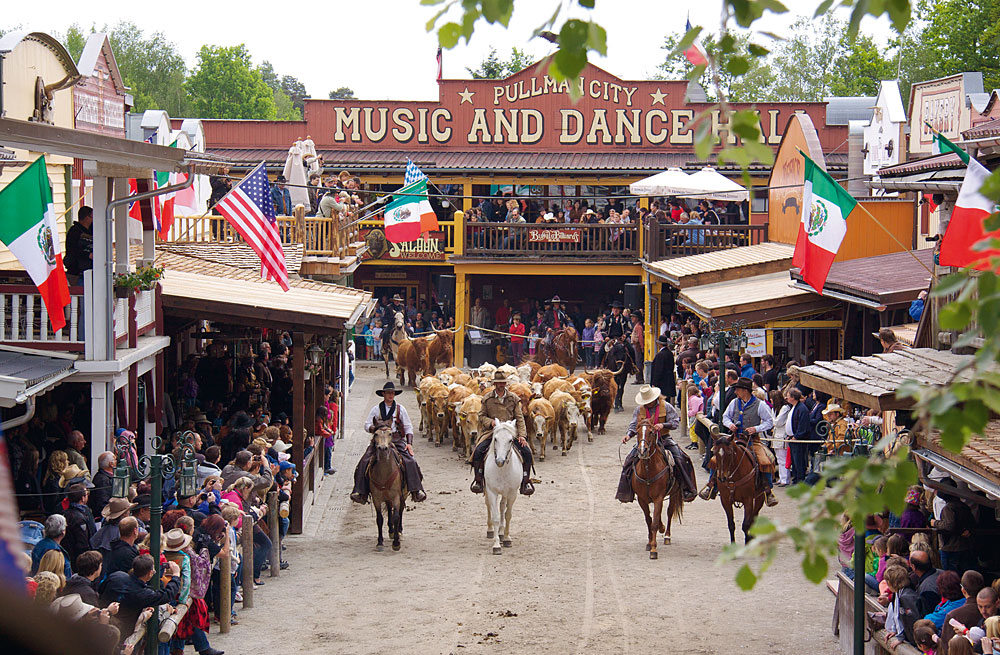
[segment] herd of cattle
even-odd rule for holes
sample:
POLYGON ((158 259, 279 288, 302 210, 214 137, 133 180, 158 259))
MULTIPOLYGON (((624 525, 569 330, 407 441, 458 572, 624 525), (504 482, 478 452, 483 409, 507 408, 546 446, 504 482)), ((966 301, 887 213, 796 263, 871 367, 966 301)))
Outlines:
POLYGON ((602 369, 571 375, 559 364, 541 366, 533 361, 517 367, 506 364, 498 367, 488 363, 468 372, 453 366, 422 378, 416 388, 420 411, 420 431, 438 446, 451 434, 453 450, 461 450, 467 459, 490 421, 482 416, 482 399, 493 387, 496 371, 502 373, 507 380, 507 390, 519 397, 525 419, 528 439, 532 451, 544 462, 547 441, 551 440, 566 455, 577 436, 578 425, 582 422, 587 431, 588 440, 593 442, 593 429, 604 435, 606 421, 612 408, 617 389, 613 371, 602 369))

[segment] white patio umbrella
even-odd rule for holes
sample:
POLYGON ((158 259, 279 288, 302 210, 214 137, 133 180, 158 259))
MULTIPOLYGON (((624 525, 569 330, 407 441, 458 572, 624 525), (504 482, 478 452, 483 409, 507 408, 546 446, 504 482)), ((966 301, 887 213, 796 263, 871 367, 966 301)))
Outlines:
POLYGON ((689 181, 691 176, 687 174, 679 168, 673 167, 644 179, 630 184, 630 193, 637 195, 650 196, 661 196, 678 195, 692 191, 689 181))
POLYGON ((742 186, 723 176, 711 167, 706 167, 688 177, 688 182, 690 189, 690 193, 678 193, 677 195, 690 198, 741 202, 749 199, 749 192, 742 186))

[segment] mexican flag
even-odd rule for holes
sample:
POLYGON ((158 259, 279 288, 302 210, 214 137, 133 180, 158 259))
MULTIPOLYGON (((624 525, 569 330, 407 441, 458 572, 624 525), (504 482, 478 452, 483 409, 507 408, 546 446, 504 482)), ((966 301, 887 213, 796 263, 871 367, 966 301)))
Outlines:
MULTIPOLYGON (((198 213, 195 189, 192 186, 182 190, 161 195, 154 198, 154 218, 157 231, 161 240, 166 240, 175 215, 194 215, 198 213)), ((154 178, 155 188, 163 188, 167 186, 181 184, 187 180, 189 174, 173 172, 161 172, 157 171, 154 178)), ((176 139, 170 147, 180 147, 176 139)))
POLYGON ((812 160, 803 154, 805 162, 802 216, 793 257, 793 265, 800 268, 804 281, 821 295, 824 284, 847 230, 847 217, 857 205, 857 201, 812 160))
POLYGON ((934 152, 940 154, 951 152, 956 153, 967 167, 962 186, 945 233, 940 244, 939 263, 944 266, 964 267, 969 266, 979 270, 990 270, 989 257, 1000 256, 1000 250, 975 250, 973 246, 979 241, 989 238, 1000 238, 1000 231, 985 233, 983 225, 984 220, 995 210, 995 203, 980 194, 979 190, 991 172, 962 149, 932 128, 934 134, 933 141, 934 152))
POLYGON ((412 184, 404 187, 398 192, 407 194, 396 197, 386 208, 384 213, 385 233, 387 240, 394 243, 408 242, 416 240, 421 233, 438 229, 437 217, 427 198, 427 179, 423 178, 412 184))
POLYGON ((0 239, 16 257, 38 288, 48 314, 53 331, 61 330, 66 324, 63 309, 70 301, 67 280, 63 264, 51 189, 43 156, 39 157, 0 192, 0 239))

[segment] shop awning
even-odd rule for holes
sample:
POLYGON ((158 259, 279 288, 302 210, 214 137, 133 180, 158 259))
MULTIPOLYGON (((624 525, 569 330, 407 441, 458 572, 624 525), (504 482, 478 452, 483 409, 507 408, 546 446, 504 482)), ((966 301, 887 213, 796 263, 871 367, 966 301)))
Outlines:
MULTIPOLYGON (((894 305, 907 304, 915 300, 920 291, 928 289, 930 282, 930 274, 927 269, 933 270, 933 250, 927 249, 913 251, 917 259, 909 252, 901 252, 834 263, 824 285, 824 295, 840 300, 875 309, 879 309, 894 305)), ((812 290, 804 282, 799 268, 793 268, 791 275, 795 287, 804 290, 812 290)))
POLYGON ((692 190, 682 196, 689 198, 742 202, 749 200, 749 193, 745 188, 720 174, 715 168, 705 167, 690 176, 689 181, 692 190))
POLYGON ((12 407, 17 404, 23 403, 33 396, 40 395, 55 386, 74 373, 75 356, 59 354, 43 354, 39 351, 34 351, 14 347, 0 346, 0 407, 12 407))
POLYGON ((162 283, 163 290, 162 299, 165 310, 177 315, 232 324, 320 333, 343 330, 352 319, 363 312, 371 302, 371 294, 360 290, 309 280, 291 280, 289 292, 283 292, 277 284, 185 272, 168 268, 162 283))
POLYGON ((753 276, 787 271, 791 265, 794 247, 790 245, 776 242, 769 242, 756 245, 745 246, 654 262, 645 265, 646 270, 652 275, 665 281, 679 289, 753 276))
POLYGON ((940 351, 928 348, 913 348, 901 347, 894 352, 878 354, 868 357, 855 357, 846 360, 820 361, 808 366, 798 368, 802 383, 806 386, 872 409, 882 411, 904 409, 910 409, 913 405, 912 399, 897 397, 896 393, 906 380, 913 380, 922 385, 935 386, 946 384, 960 367, 972 360, 972 355, 959 355, 946 351, 940 351))
POLYGON ((680 291, 676 302, 704 319, 745 320, 753 324, 826 310, 835 306, 835 301, 789 286, 787 271, 780 272, 691 287, 680 291))
MULTIPOLYGON (((969 458, 968 446, 959 454, 927 448, 915 448, 911 453, 946 473, 950 476, 984 492, 994 500, 1000 499, 1000 463, 994 456, 986 473, 980 472, 982 467, 976 465, 976 461, 969 458)), ((996 442, 990 445, 996 452, 996 442)), ((974 437, 973 442, 979 439, 974 437)))

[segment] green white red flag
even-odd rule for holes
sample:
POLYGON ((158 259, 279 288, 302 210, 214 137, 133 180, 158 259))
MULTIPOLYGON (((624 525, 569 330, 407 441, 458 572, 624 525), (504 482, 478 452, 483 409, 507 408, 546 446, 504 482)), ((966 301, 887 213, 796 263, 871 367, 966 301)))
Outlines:
POLYGON ((62 329, 66 323, 63 310, 70 301, 67 280, 62 260, 61 247, 53 204, 53 198, 44 158, 40 156, 0 192, 0 239, 15 256, 38 288, 54 332, 62 329))
POLYGON ((386 206, 384 213, 385 234, 388 241, 395 243, 402 243, 416 240, 422 232, 437 229, 437 220, 436 215, 428 200, 427 193, 427 179, 423 178, 402 188, 398 193, 407 195, 400 195, 386 206))
MULTIPOLYGON (((181 190, 154 197, 154 217, 156 229, 161 240, 166 240, 174 220, 175 215, 193 215, 197 213, 195 190, 193 186, 181 190)), ((187 180, 189 174, 174 172, 161 172, 157 171, 154 178, 155 188, 159 189, 167 186, 181 184, 187 180)), ((171 147, 179 147, 177 139, 171 145, 171 147)))
POLYGON ((978 242, 988 238, 1000 238, 1000 231, 985 233, 984 220, 996 210, 996 204, 980 193, 981 187, 990 174, 989 170, 962 149, 928 125, 933 133, 933 148, 935 153, 942 154, 950 152, 956 153, 967 167, 961 188, 949 222, 940 244, 939 263, 944 266, 971 267, 980 270, 991 269, 989 258, 1000 256, 1000 250, 994 249, 975 250, 974 246, 978 242))
POLYGON ((808 157, 803 154, 805 162, 802 215, 793 257, 793 265, 800 268, 803 280, 821 295, 825 281, 847 230, 847 218, 857 205, 857 201, 827 173, 808 157))

